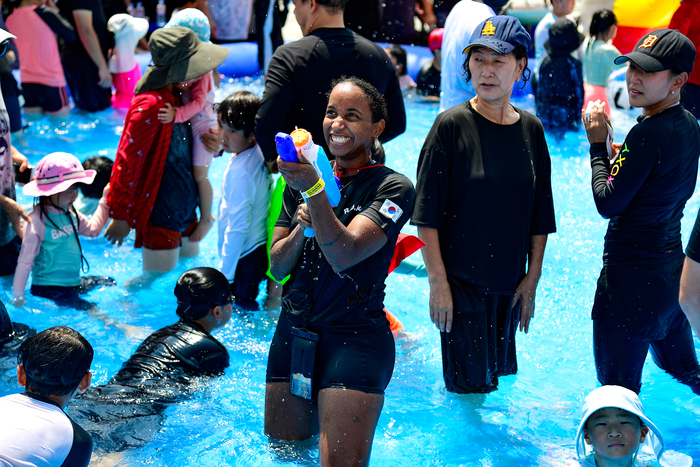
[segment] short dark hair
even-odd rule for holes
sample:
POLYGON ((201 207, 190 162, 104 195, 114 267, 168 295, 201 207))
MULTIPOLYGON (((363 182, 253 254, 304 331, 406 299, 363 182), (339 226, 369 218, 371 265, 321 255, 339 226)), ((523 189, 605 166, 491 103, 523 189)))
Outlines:
POLYGON ((178 305, 176 312, 181 319, 197 320, 205 317, 212 308, 223 305, 232 300, 229 283, 225 276, 218 270, 208 267, 198 267, 187 271, 180 276, 174 290, 178 305))
MULTIPOLYGON (((517 46, 511 53, 517 61, 525 58, 525 67, 521 79, 522 83, 519 89, 523 89, 531 77, 531 72, 528 66, 528 59, 527 50, 522 46, 517 46)), ((477 47, 472 47, 469 51, 465 60, 462 66, 464 75, 467 83, 471 80, 472 77, 469 68, 469 62, 473 52, 479 48, 477 47)))
POLYGON ((405 49, 399 45, 395 44, 391 44, 386 50, 388 54, 395 58, 397 62, 397 66, 400 66, 400 75, 404 75, 407 74, 407 54, 405 49))
POLYGON ((356 77, 343 76, 331 82, 331 87, 326 96, 328 100, 332 91, 336 86, 345 83, 350 83, 361 89, 368 99, 372 115, 372 122, 376 123, 382 120, 388 123, 388 113, 386 101, 382 95, 373 85, 366 81, 356 77))
MULTIPOLYGON (((336 14, 344 11, 347 4, 349 0, 315 0, 318 4, 324 7, 328 12, 332 14, 336 14)), ((301 0, 301 3, 305 3, 309 0, 301 0)))
POLYGON ((221 121, 234 130, 243 130, 246 137, 250 136, 254 132, 255 124, 255 118, 261 102, 260 98, 254 94, 248 91, 238 91, 225 98, 217 107, 217 115, 220 121, 221 121))
POLYGON ((81 193, 86 197, 95 198, 101 198, 105 186, 109 183, 113 166, 113 161, 105 156, 95 156, 87 159, 81 164, 85 170, 95 170, 97 173, 95 178, 92 184, 80 184, 81 193))
POLYGON ((78 332, 71 328, 64 326, 58 326, 47 329, 28 338, 19 348, 17 360, 23 367, 26 374, 26 391, 45 397, 51 395, 61 396, 73 393, 90 368, 94 354, 91 344, 78 332))
MULTIPOLYGON (((618 24, 616 16, 611 10, 603 9, 595 12, 592 17, 589 29, 589 31, 591 38, 597 38, 604 34, 613 26, 618 24)), ((589 44, 593 42, 593 40, 591 40, 589 44)))

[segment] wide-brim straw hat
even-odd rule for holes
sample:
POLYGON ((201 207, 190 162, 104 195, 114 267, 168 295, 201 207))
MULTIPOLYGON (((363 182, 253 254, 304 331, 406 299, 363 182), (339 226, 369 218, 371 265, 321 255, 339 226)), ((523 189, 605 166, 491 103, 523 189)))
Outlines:
POLYGON ((35 179, 30 182, 23 187, 23 192, 25 196, 37 197, 54 195, 65 191, 73 185, 77 183, 92 184, 96 175, 96 170, 85 170, 79 160, 74 155, 62 152, 56 152, 46 156, 37 164, 36 169, 35 179))
POLYGON ((229 53, 229 49, 225 47, 200 41, 196 34, 192 30, 181 27, 174 27, 166 29, 158 29, 151 36, 149 43, 153 63, 138 82, 135 89, 135 95, 161 88, 169 84, 185 81, 199 77, 221 65, 229 53))

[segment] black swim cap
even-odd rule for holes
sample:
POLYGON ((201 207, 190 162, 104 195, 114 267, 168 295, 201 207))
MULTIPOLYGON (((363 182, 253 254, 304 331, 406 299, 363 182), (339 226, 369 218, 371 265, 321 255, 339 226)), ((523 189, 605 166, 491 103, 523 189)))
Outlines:
POLYGON ((196 320, 205 317, 211 308, 223 305, 231 301, 231 294, 228 281, 224 275, 216 269, 208 267, 199 267, 187 271, 180 276, 174 290, 178 305, 176 312, 179 317, 185 319, 196 320))

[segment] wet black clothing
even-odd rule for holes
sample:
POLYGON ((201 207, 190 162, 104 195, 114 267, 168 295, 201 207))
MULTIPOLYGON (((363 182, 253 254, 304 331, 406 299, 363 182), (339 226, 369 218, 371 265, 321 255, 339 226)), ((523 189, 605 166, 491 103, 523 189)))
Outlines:
POLYGON ((500 125, 488 120, 473 110, 469 101, 441 113, 437 118, 424 143, 418 164, 417 200, 412 224, 438 230, 441 256, 445 266, 453 300, 454 321, 451 333, 441 333, 444 381, 448 390, 460 393, 485 393, 497 389, 498 377, 516 373, 515 331, 520 314, 512 309, 513 292, 524 275, 531 236, 548 234, 556 231, 550 177, 551 163, 541 123, 533 115, 515 108, 521 118, 513 125, 500 125))
POLYGON ((172 133, 166 162, 154 205, 149 219, 155 226, 183 233, 191 223, 197 220, 196 209, 199 203, 198 191, 192 168, 192 133, 190 123, 179 123, 173 125, 172 133))
POLYGON ((126 386, 137 388, 158 388, 171 385, 188 385, 192 377, 221 375, 229 364, 229 356, 225 347, 194 321, 182 320, 174 324, 161 329, 153 333, 139 346, 135 352, 108 384, 126 386))
POLYGON ((498 377, 517 373, 517 364, 515 338, 519 320, 519 308, 513 311, 513 295, 486 294, 471 282, 447 275, 453 299, 453 323, 450 333, 440 332, 443 361, 443 376, 447 391, 459 393, 486 393, 496 390, 498 385, 498 377), (483 340, 476 336, 487 336, 483 340))
POLYGON ((561 134, 568 130, 577 130, 581 120, 581 111, 584 99, 584 76, 581 62, 569 55, 565 56, 554 56, 548 55, 542 62, 539 72, 539 79, 536 96, 536 112, 546 130, 561 134))
MULTIPOLYGON (((379 251, 357 264, 339 273, 334 272, 322 253, 315 239, 306 240, 302 256, 284 286, 282 301, 282 313, 292 315, 290 319, 296 324, 301 324, 301 317, 310 306, 310 323, 320 330, 351 333, 376 330, 387 323, 383 310, 385 281, 400 230, 410 217, 413 210, 414 200, 414 190, 410 180, 385 166, 363 169, 354 177, 341 179, 344 184, 341 201, 334 211, 341 223, 346 226, 358 215, 366 216, 383 229, 387 237, 387 242, 379 251), (394 218, 388 217, 395 211, 394 218)), ((297 207, 303 200, 299 192, 287 186, 284 193, 283 206, 276 226, 289 228, 291 232, 297 225, 296 213, 297 207)))
POLYGON ((411 224, 438 229, 442 256, 448 274, 475 283, 488 293, 512 294, 525 272, 530 236, 556 232, 550 175, 551 163, 542 127, 538 119, 528 112, 516 109, 521 117, 514 125, 499 125, 488 120, 473 110, 470 103, 466 102, 439 114, 424 143, 418 164, 416 208, 411 224))
POLYGON ((688 244, 686 248, 686 256, 696 262, 700 263, 700 211, 694 225, 688 244))
POLYGON ((687 82, 681 91, 681 105, 692 114, 696 119, 700 119, 700 85, 692 83, 687 82))
POLYGON ((677 105, 645 119, 631 129, 618 156, 610 162, 604 143, 591 144, 592 188, 596 207, 602 216, 610 219, 605 239, 604 266, 598 281, 592 316, 594 327, 594 351, 599 382, 603 384, 617 384, 639 392, 643 364, 650 346, 654 361, 670 374, 700 393, 700 369, 695 352, 690 326, 678 303, 680 279, 684 258, 681 241, 680 222, 685 204, 692 194, 696 183, 700 150, 700 131, 697 122, 689 112, 677 105))
POLYGON ((417 94, 425 96, 432 96, 439 97, 440 95, 441 72, 434 65, 432 60, 423 66, 418 75, 416 83, 417 85, 417 94))
POLYGON ((381 47, 345 28, 318 28, 300 40, 279 47, 275 52, 269 65, 262 102, 256 118, 256 138, 267 161, 275 160, 277 155, 274 137, 280 131, 290 133, 297 127, 305 129, 311 133, 315 143, 324 147, 326 154, 330 156, 323 134, 322 127, 327 105, 327 94, 331 89, 331 82, 342 75, 359 77, 374 85, 387 101, 389 120, 380 138, 382 142, 389 141, 404 132, 406 127, 406 118, 403 98, 393 63, 381 47))
POLYGON ((199 385, 194 384, 197 377, 216 376, 221 375, 229 364, 229 356, 225 347, 194 321, 183 320, 152 333, 141 343, 135 352, 108 384, 90 389, 73 403, 70 409, 92 435, 99 452, 116 452, 140 446, 147 442, 159 429, 164 417, 163 411, 171 404, 187 398, 199 385))
POLYGON ((639 393, 641 388, 641 379, 644 363, 649 350, 655 363, 679 381, 689 386, 696 394, 700 394, 700 365, 697 358, 690 325, 678 302, 683 260, 682 256, 673 263, 659 267, 645 266, 604 266, 599 279, 592 313, 593 327, 594 353, 598 380, 604 385, 619 385, 639 393))
POLYGON ((17 353, 22 343, 28 338, 37 333, 36 331, 24 324, 12 322, 4 304, 0 301, 0 373, 17 367, 17 353))
POLYGON ((345 8, 343 19, 347 28, 372 41, 379 41, 379 31, 381 23, 381 14, 382 10, 380 5, 382 2, 378 0, 354 0, 348 2, 345 8))
MULTIPOLYGON (((373 394, 383 394, 392 377, 395 360, 395 347, 394 338, 388 322, 374 330, 351 334, 318 331, 319 339, 317 344, 314 365, 312 392, 315 398, 320 389, 333 388, 345 388, 373 394)), ((281 314, 270 347, 266 377, 266 382, 290 382, 293 336, 291 330, 293 325, 288 314, 281 314)), ((317 332, 312 324, 308 329, 317 332)))
POLYGON ((631 129, 617 158, 611 164, 604 143, 591 145, 592 187, 595 203, 599 213, 610 220, 606 235, 603 259, 606 265, 636 266, 669 264, 683 256, 680 228, 684 205, 693 193, 697 176, 700 147, 700 129, 696 120, 680 106, 674 106, 646 119, 631 129))

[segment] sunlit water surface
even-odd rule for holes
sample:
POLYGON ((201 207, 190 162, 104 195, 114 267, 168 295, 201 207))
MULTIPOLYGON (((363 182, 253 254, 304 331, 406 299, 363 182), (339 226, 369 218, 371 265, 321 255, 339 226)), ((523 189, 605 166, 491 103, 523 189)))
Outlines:
MULTIPOLYGON (((386 307, 401 319, 407 332, 397 340, 396 366, 373 443, 372 465, 446 466, 451 465, 500 466, 559 465, 574 454, 573 439, 580 415, 579 410, 585 395, 597 386, 593 357, 590 312, 601 259, 606 222, 597 213, 591 198, 588 145, 581 131, 559 141, 549 138, 558 233, 549 237, 544 264, 544 273, 538 289, 536 316, 527 335, 518 333, 518 375, 501 378, 499 391, 486 395, 457 395, 446 392, 442 381, 439 336, 428 317, 428 288, 427 279, 392 274, 387 281, 386 307)), ((237 315, 216 335, 230 351, 231 364, 225 375, 202 386, 195 398, 169 408, 160 432, 146 446, 128 453, 120 465, 239 465, 243 466, 318 465, 316 440, 298 444, 270 443, 263 432, 264 384, 268 349, 278 315, 276 310, 237 315)), ((88 297, 116 320, 138 327, 139 331, 126 334, 84 314, 29 295, 23 310, 8 306, 12 319, 40 330, 57 325, 70 325, 85 335, 95 348, 94 384, 105 384, 148 333, 176 321, 173 288, 179 274, 192 267, 218 265, 215 228, 203 241, 200 256, 180 262, 176 270, 156 280, 151 287, 131 292, 120 286, 92 292, 88 297)), ((12 142, 35 164, 47 153, 67 150, 82 159, 99 154, 114 158, 124 116, 110 110, 95 114, 73 113, 67 122, 46 117, 35 122, 12 142)), ((700 398, 657 368, 648 358, 645 365, 641 398, 651 419, 661 428, 669 448, 700 459, 700 398)), ((415 181, 419 150, 437 113, 436 106, 407 98, 408 130, 386 146, 387 164, 415 181)), ((103 238, 81 240, 93 274, 113 276, 121 284, 141 273, 141 253, 133 248, 133 233, 122 248, 113 247, 103 238)), ((258 78, 226 82, 218 92, 218 101, 237 89, 247 89, 261 95, 263 86, 258 78)), ((688 203, 682 227, 685 245, 700 203, 697 193, 688 203)), ((635 122, 631 113, 612 112, 619 142, 635 122)), ((222 175, 228 156, 215 160, 210 171, 217 206, 222 175)), ((6 369, 0 378, 0 396, 19 391, 14 369, 6 369)), ((10 300, 11 281, 0 280, 0 295, 6 304, 10 300)), ((532 99, 522 98, 516 104, 532 111, 532 99)), ((32 200, 19 196, 21 204, 30 205, 32 200)), ((409 225, 403 232, 416 233, 409 225)))

